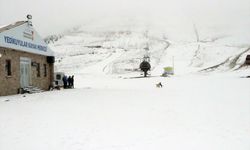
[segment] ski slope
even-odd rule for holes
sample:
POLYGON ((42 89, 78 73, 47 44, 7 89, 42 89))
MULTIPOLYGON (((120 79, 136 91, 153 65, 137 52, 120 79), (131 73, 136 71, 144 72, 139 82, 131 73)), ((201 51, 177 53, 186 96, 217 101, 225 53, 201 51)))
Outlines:
POLYGON ((146 26, 142 23, 137 24, 130 21, 131 26, 124 23, 120 26, 98 23, 81 26, 63 34, 59 40, 50 44, 56 55, 55 71, 64 72, 68 75, 75 75, 75 89, 71 89, 38 93, 0 97, 0 150, 122 150, 164 150, 168 149, 175 150, 250 150, 250 90, 250 79, 245 77, 250 75, 249 67, 241 67, 247 54, 249 54, 249 31, 244 28, 239 28, 246 31, 232 33, 226 30, 210 30, 198 28, 200 39, 196 39, 195 34, 192 28, 186 31, 177 29, 173 26, 165 30, 156 26, 146 26), (138 68, 142 58, 145 54, 145 47, 148 47, 152 68, 150 78, 130 78, 140 76, 138 68), (173 65, 174 60, 175 75, 167 78, 160 77, 164 67, 173 65), (164 88, 156 88, 156 84, 161 82, 164 88))
POLYGON ((184 74, 198 72, 205 69, 212 68, 212 71, 231 71, 240 69, 244 63, 247 54, 250 54, 250 45, 248 41, 250 40, 250 33, 246 29, 248 22, 243 25, 239 25, 235 26, 207 28, 198 25, 193 27, 188 21, 186 29, 178 26, 165 26, 152 23, 148 25, 138 21, 134 21, 127 22, 121 19, 122 25, 103 22, 100 20, 96 22, 83 25, 64 33, 60 39, 54 43, 50 44, 51 48, 55 51, 57 58, 55 71, 62 71, 71 73, 88 72, 88 70, 94 70, 94 72, 104 72, 107 74, 119 75, 132 73, 138 70, 139 65, 144 55, 148 53, 144 49, 149 48, 148 54, 151 58, 152 74, 161 74, 164 67, 175 65, 175 74, 184 74))

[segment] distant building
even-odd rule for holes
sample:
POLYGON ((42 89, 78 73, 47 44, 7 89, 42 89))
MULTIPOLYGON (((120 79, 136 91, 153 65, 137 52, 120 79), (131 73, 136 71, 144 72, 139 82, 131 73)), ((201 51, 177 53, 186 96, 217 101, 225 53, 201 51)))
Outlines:
POLYGON ((31 87, 36 87, 43 90, 48 90, 50 85, 53 81, 54 63, 54 55, 52 51, 44 41, 38 34, 34 29, 30 20, 26 21, 20 21, 6 26, 0 27, 0 96, 7 95, 16 94, 24 88, 31 87))

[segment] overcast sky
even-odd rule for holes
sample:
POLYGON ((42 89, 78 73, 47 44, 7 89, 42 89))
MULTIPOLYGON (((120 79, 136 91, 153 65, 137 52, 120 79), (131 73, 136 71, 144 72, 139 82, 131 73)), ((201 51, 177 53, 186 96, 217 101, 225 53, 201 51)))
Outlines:
MULTIPOLYGON (((47 35, 61 32, 66 29, 68 29, 76 25, 85 24, 90 20, 105 19, 109 20, 120 18, 144 18, 154 22, 160 22, 165 19, 168 21, 175 21, 181 23, 180 20, 191 20, 194 22, 204 24, 217 23, 225 25, 229 23, 234 24, 244 24, 250 22, 250 0, 0 0, 0 25, 10 24, 17 21, 26 19, 26 14, 32 14, 34 26, 43 37, 47 35)), ((248 30, 250 30, 249 26, 248 30)))

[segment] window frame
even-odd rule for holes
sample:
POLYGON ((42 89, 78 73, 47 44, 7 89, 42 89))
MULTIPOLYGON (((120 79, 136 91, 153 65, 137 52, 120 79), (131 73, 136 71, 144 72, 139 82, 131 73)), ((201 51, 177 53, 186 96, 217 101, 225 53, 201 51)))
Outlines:
POLYGON ((11 66, 12 62, 11 64, 11 59, 6 59, 5 62, 5 72, 7 77, 11 77, 12 75, 12 64, 11 66))
POLYGON ((43 64, 44 70, 44 77, 47 77, 47 65, 45 64, 43 64))

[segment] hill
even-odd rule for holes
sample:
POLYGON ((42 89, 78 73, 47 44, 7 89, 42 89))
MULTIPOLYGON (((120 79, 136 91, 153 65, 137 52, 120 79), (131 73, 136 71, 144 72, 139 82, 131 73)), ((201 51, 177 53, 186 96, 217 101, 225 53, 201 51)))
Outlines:
POLYGON ((200 71, 227 71, 238 70, 244 63, 246 55, 250 53, 250 34, 245 29, 247 24, 233 25, 227 27, 218 25, 204 26, 187 21, 185 27, 176 25, 157 22, 152 22, 148 23, 143 20, 131 20, 121 19, 116 22, 112 22, 100 20, 76 27, 64 33, 53 39, 50 45, 55 51, 57 56, 56 65, 56 70, 75 73, 86 73, 121 74, 125 74, 138 71, 139 64, 146 53, 145 49, 149 48, 149 55, 151 59, 152 73, 158 74, 162 72, 162 68, 168 66, 172 66, 174 59, 175 73, 179 74, 200 71))

